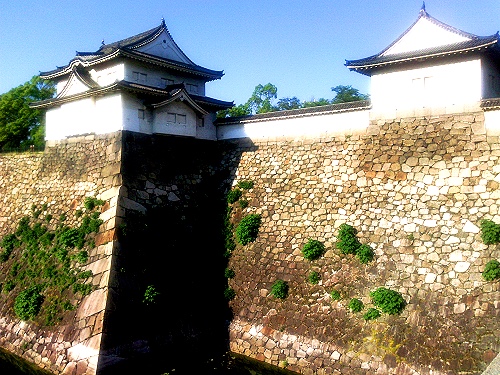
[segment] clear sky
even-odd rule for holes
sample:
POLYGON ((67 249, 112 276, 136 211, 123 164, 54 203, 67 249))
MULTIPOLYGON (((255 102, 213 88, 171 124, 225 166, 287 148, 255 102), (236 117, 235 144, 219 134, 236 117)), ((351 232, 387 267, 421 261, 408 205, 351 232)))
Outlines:
MULTIPOLYGON (((231 0, 87 0, 83 1, 67 0, 0 0, 0 94, 22 84, 41 71, 48 71, 67 64, 75 55, 75 51, 96 51, 103 40, 109 43, 140 33, 159 25, 163 17, 172 36, 181 49, 197 64, 213 70, 222 70, 226 73, 221 79, 207 84, 207 96, 242 104, 250 97, 256 85, 270 82, 278 88, 278 98, 297 96, 301 101, 322 98, 333 98, 332 86, 349 85, 369 94, 369 78, 348 70, 344 65, 345 61, 362 58, 378 53, 403 33, 417 19, 422 0, 253 0, 249 1, 231 0)), ((426 9, 429 14, 443 22, 467 32, 482 36, 494 34, 500 29, 500 0, 426 0, 426 9)))

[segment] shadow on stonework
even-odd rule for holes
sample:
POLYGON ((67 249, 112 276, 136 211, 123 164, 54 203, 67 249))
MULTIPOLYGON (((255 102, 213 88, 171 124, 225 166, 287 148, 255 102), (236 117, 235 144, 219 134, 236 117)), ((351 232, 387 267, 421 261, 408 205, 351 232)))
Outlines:
MULTIPOLYGON (((127 362, 130 367, 134 362, 142 366, 149 366, 148 372, 158 370, 158 366, 175 368, 187 363, 194 368, 216 358, 223 358, 229 347, 228 325, 233 317, 223 293, 228 283, 224 273, 226 265, 223 227, 227 204, 226 195, 231 187, 241 156, 241 147, 229 142, 222 143, 167 136, 150 136, 129 132, 123 134, 122 187, 123 194, 120 204, 124 209, 117 222, 119 244, 115 256, 109 283, 108 309, 105 316, 98 374, 113 374, 127 362)), ((249 142, 244 149, 253 150, 249 142)))
POLYGON ((21 358, 2 349, 0 349, 0 374, 5 375, 52 375, 51 373, 44 370, 28 362, 21 358))

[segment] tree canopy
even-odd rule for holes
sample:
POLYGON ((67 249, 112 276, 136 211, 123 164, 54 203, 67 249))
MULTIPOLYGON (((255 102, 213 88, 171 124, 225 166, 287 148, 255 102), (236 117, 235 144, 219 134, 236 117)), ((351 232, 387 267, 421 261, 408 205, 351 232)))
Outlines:
POLYGON ((12 149, 27 148, 32 145, 38 148, 44 146, 44 136, 43 113, 39 110, 34 109, 29 107, 29 103, 50 98, 54 96, 55 88, 53 83, 42 80, 39 76, 34 76, 31 80, 5 93, 0 95, 0 149, 5 150, 12 149))
POLYGON ((217 113, 217 118, 233 117, 287 110, 303 108, 342 103, 369 99, 369 95, 360 93, 359 90, 349 86, 340 85, 330 88, 337 95, 332 99, 320 98, 320 99, 301 102, 297 97, 287 97, 278 99, 275 105, 274 103, 277 98, 277 87, 270 83, 264 85, 260 84, 256 86, 250 98, 245 103, 217 113))
POLYGON ((334 104, 349 102, 364 100, 368 100, 369 96, 365 94, 361 94, 358 89, 356 89, 349 85, 349 86, 339 85, 330 89, 335 92, 336 92, 336 96, 332 99, 331 103, 334 104))

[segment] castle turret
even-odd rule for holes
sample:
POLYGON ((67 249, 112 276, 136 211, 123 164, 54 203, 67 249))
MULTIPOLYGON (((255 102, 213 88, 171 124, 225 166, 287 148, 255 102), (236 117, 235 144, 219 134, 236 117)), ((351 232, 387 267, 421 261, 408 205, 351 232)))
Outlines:
POLYGON ((117 42, 107 44, 103 43, 96 52, 77 52, 75 57, 66 65, 51 71, 40 73, 41 78, 54 81, 57 86, 57 94, 55 98, 35 103, 31 107, 46 109, 46 140, 58 140, 66 137, 91 133, 99 134, 122 130, 129 130, 149 134, 169 134, 208 139, 216 139, 214 123, 216 111, 230 107, 234 104, 205 96, 205 83, 219 79, 223 76, 223 72, 205 68, 194 63, 176 44, 162 19, 160 26, 117 42))
POLYGON ((443 108, 447 111, 462 111, 479 104, 482 99, 500 97, 500 50, 498 33, 488 36, 479 36, 459 30, 432 17, 426 10, 424 4, 421 9, 417 19, 404 33, 378 54, 357 60, 346 60, 345 65, 351 70, 371 77, 371 97, 374 112, 407 111, 422 109, 431 109, 443 108))

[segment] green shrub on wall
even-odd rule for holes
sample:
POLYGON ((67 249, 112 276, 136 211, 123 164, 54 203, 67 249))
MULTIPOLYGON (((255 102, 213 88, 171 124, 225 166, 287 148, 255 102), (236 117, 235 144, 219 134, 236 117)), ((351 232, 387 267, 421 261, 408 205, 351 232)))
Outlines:
POLYGON ((230 279, 234 278, 235 274, 234 270, 230 269, 231 268, 226 268, 224 274, 226 278, 230 279))
POLYGON ((303 246, 302 251, 302 253, 305 259, 310 260, 310 261, 315 260, 322 256, 325 251, 325 247, 324 244, 317 240, 311 239, 309 239, 307 243, 303 246))
POLYGON ((374 252, 368 245, 364 244, 358 248, 356 255, 362 264, 366 264, 372 261, 374 257, 374 252))
POLYGON ((16 298, 14 304, 14 311, 17 317, 21 319, 26 321, 34 318, 39 312, 41 308, 44 298, 40 293, 42 288, 38 284, 22 291, 16 298))
POLYGON ((374 257, 374 253, 370 246, 365 244, 361 244, 357 237, 357 230, 349 224, 344 223, 339 226, 339 233, 338 233, 336 246, 340 251, 344 255, 352 254, 357 256, 359 260, 362 264, 366 264, 372 261, 374 257))
POLYGON ((235 189, 230 190, 227 195, 227 202, 230 204, 232 204, 236 202, 240 199, 242 195, 242 191, 238 188, 233 188, 235 189))
POLYGON ((336 244, 337 248, 340 249, 341 253, 346 255, 349 254, 356 254, 357 251, 361 244, 356 236, 357 232, 355 228, 354 228, 348 224, 342 223, 339 228, 339 232, 337 238, 338 240, 336 244))
POLYGON ((235 291, 231 287, 227 287, 224 292, 224 295, 225 299, 229 301, 234 299, 236 295, 235 291))
POLYGON ((380 287, 374 291, 370 292, 370 296, 374 305, 378 307, 381 311, 390 315, 400 314, 406 306, 406 302, 402 296, 399 292, 388 289, 389 288, 380 287))
POLYGON ((239 181, 237 184, 238 187, 244 190, 248 190, 253 188, 254 184, 253 181, 247 180, 241 180, 243 181, 239 181))
POLYGON ((144 293, 142 302, 147 305, 151 305, 156 303, 159 295, 161 294, 159 293, 154 285, 148 285, 144 293))
POLYGON ((499 243, 500 241, 500 225, 488 219, 485 219, 480 222, 481 233, 481 237, 484 243, 486 244, 490 244, 499 243))
POLYGON ((283 299, 287 298, 289 291, 289 287, 287 282, 283 280, 279 279, 275 281, 275 282, 272 286, 271 291, 271 295, 272 295, 277 298, 282 299, 283 299))
POLYGON ((363 310, 364 306, 363 302, 360 300, 356 298, 352 298, 349 303, 348 306, 349 309, 353 312, 359 312, 363 310))
POLYGON ((318 284, 321 278, 319 273, 315 271, 311 271, 308 275, 308 282, 314 285, 318 284))
POLYGON ((496 260, 490 260, 486 265, 484 270, 482 274, 482 277, 487 281, 493 281, 500 278, 500 262, 496 260))
POLYGON ((375 308, 369 308, 365 314, 363 315, 363 319, 366 321, 377 319, 381 315, 379 310, 378 310, 375 308))
POLYGON ((0 275, 0 281, 3 291, 8 293, 6 303, 11 299, 14 309, 14 314, 23 320, 32 319, 41 324, 50 325, 57 323, 62 318, 58 315, 75 307, 68 300, 78 300, 92 291, 94 287, 91 283, 92 272, 83 270, 80 267, 88 262, 90 249, 95 247, 94 238, 89 234, 98 232, 102 221, 99 217, 99 212, 92 211, 97 207, 105 203, 92 197, 84 201, 85 210, 79 218, 80 226, 72 227, 63 224, 62 219, 53 229, 47 226, 52 219, 51 214, 40 215, 47 210, 46 204, 39 209, 36 205, 32 206, 33 215, 24 217, 20 220, 14 233, 7 234, 0 243, 3 249, 0 253, 0 260, 6 261, 12 259, 9 270, 0 275))
POLYGON ((236 236, 240 244, 245 245, 256 240, 259 230, 261 223, 261 216, 258 214, 249 214, 242 219, 238 225, 236 229, 236 236))
POLYGON ((332 300, 337 301, 341 299, 341 295, 339 291, 335 290, 332 290, 330 293, 330 298, 331 296, 332 300))

